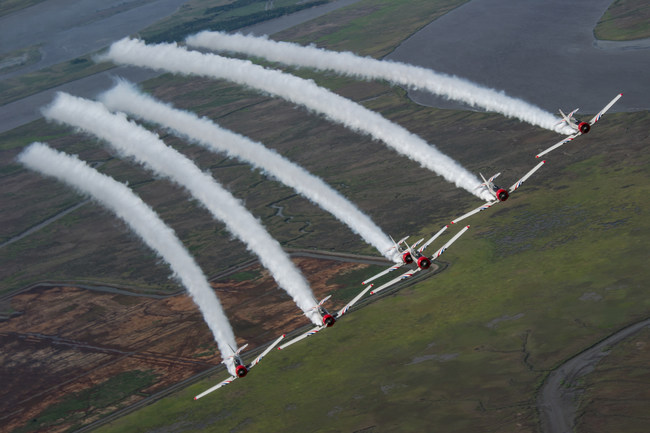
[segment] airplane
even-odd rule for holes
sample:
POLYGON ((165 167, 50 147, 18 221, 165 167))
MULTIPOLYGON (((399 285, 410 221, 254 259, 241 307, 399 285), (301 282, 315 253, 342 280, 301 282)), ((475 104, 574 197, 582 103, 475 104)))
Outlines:
POLYGON ((494 184, 494 179, 498 177, 501 173, 498 173, 487 180, 481 175, 484 182, 478 188, 484 187, 494 198, 490 201, 450 222, 454 224, 472 215, 489 208, 496 204, 507 200, 511 194, 515 191, 533 174, 546 162, 542 161, 531 170, 507 190, 494 184))
MULTIPOLYGON (((374 290, 369 293, 372 295, 376 294, 379 292, 399 282, 407 279, 419 272, 429 267, 428 265, 426 268, 420 267, 413 270, 410 270, 405 273, 386 283, 374 290)), ((445 244, 438 250, 432 255, 430 259, 428 257, 429 265, 432 259, 433 260, 441 256, 449 247, 452 244, 469 229, 470 226, 468 225, 461 230, 445 244)), ((437 234, 438 235, 445 229, 449 226, 447 226, 437 234)))
POLYGON ((428 240, 423 246, 416 250, 414 250, 424 239, 424 237, 411 246, 405 243, 408 236, 403 238, 397 243, 394 242, 394 247, 390 247, 397 249, 401 261, 379 273, 362 282, 363 286, 373 281, 378 278, 415 261, 419 269, 426 269, 430 267, 431 263, 430 259, 423 255, 422 252, 449 227, 448 225, 444 227, 428 240), (398 246, 403 243, 408 247, 404 250, 401 250, 398 246))
POLYGON ((245 377, 251 369, 259 363, 262 359, 266 355, 285 338, 286 334, 283 334, 268 347, 256 358, 248 365, 245 365, 240 356, 240 353, 249 345, 247 344, 242 346, 229 357, 222 361, 226 366, 228 371, 232 376, 223 381, 194 397, 195 401, 218 389, 226 385, 231 383, 238 378, 245 377))
POLYGON ((559 123, 565 123, 571 127, 571 128, 577 132, 569 136, 540 153, 536 155, 537 159, 566 143, 573 140, 579 136, 588 133, 593 125, 615 104, 622 95, 622 93, 620 93, 612 100, 598 113, 588 122, 576 120, 574 115, 578 110, 577 108, 567 115, 564 114, 561 109, 559 111, 562 118, 559 123))
POLYGON ((315 334, 324 329, 333 326, 339 318, 347 313, 351 307, 374 286, 371 284, 363 290, 339 311, 333 315, 328 312, 322 305, 332 296, 330 295, 321 300, 316 306, 312 307, 312 309, 317 311, 322 318, 323 324, 312 329, 290 341, 278 347, 278 350, 282 350, 291 345, 305 338, 315 334))

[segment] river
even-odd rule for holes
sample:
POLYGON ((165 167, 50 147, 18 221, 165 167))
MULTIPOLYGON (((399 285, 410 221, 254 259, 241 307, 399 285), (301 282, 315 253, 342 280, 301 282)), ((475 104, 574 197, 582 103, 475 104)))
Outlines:
POLYGON ((42 57, 38 62, 7 74, 1 74, 0 79, 28 73, 90 53, 105 47, 113 41, 135 33, 140 30, 173 13, 188 0, 48 0, 0 18, 0 56, 22 48, 38 46, 42 57))
MULTIPOLYGON (((406 40, 386 58, 398 61, 415 64, 468 79, 482 85, 501 90, 553 112, 560 108, 570 110, 579 107, 582 113, 596 113, 617 94, 623 92, 624 96, 611 111, 634 111, 650 109, 650 87, 648 83, 648 70, 650 66, 650 40, 627 42, 598 42, 593 35, 593 28, 613 0, 517 0, 473 0, 436 20, 406 40)), ((419 103, 445 108, 459 108, 463 107, 414 90, 409 95, 419 103)))
MULTIPOLYGON (((187 0, 134 0, 130 2, 119 0, 48 0, 42 3, 7 16, 0 19, 0 39, 2 43, 0 54, 31 45, 42 44, 43 59, 38 63, 10 74, 0 75, 3 79, 74 58, 100 49, 121 38, 129 35, 172 13, 187 0), (85 6, 74 11, 80 13, 77 18, 69 6, 56 23, 48 23, 47 12, 76 2, 85 6), (45 23, 44 29, 49 29, 50 35, 44 30, 31 34, 25 29, 37 27, 40 22, 45 23), (154 13, 149 9, 154 6, 161 8, 154 13), (114 24, 116 19, 126 21, 118 25, 114 24), (19 38, 20 34, 27 38, 22 43, 19 38)), ((93 98, 98 94, 109 89, 114 84, 114 77, 122 77, 136 83, 158 76, 160 72, 132 67, 119 67, 58 86, 0 107, 0 133, 13 129, 42 117, 40 109, 51 102, 56 92, 63 91, 82 97, 93 98)), ((276 33, 354 3, 360 0, 337 0, 332 2, 242 29, 242 32, 259 35, 276 33)))

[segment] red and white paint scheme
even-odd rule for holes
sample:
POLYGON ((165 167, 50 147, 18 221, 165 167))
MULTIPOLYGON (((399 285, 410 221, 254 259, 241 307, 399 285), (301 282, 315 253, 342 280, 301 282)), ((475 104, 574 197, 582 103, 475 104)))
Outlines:
POLYGON ((346 314, 353 305, 362 298, 364 294, 374 286, 371 284, 363 290, 349 302, 343 308, 333 315, 328 312, 322 305, 332 296, 330 295, 323 299, 315 306, 312 309, 316 310, 322 317, 323 324, 312 329, 300 335, 294 339, 278 347, 279 351, 299 341, 317 333, 326 328, 333 326, 339 318, 346 314))
MULTIPOLYGON (((370 292, 371 296, 401 281, 405 280, 413 276, 419 272, 427 268, 419 267, 413 270, 410 270, 370 292)), ((431 261, 441 256, 449 247, 453 243, 468 230, 470 226, 468 225, 461 230, 430 257, 431 258, 427 258, 430 266, 431 261)), ((422 247, 422 250, 444 231, 449 226, 447 226, 440 231, 422 247)))
POLYGON ((523 183, 543 165, 544 165, 546 161, 542 161, 527 173, 507 190, 494 184, 493 180, 501 174, 499 173, 487 180, 481 175, 484 181, 484 182, 476 188, 485 188, 494 198, 490 201, 471 211, 451 221, 452 225, 468 217, 493 206, 494 205, 507 200, 513 192, 517 190, 523 183))
POLYGON ((562 118, 558 123, 565 123, 575 131, 577 131, 574 134, 570 135, 542 152, 536 155, 536 159, 552 151, 566 143, 573 140, 579 136, 588 133, 593 125, 600 120, 600 119, 622 96, 622 92, 612 100, 598 113, 588 122, 578 120, 573 116, 578 110, 577 108, 567 115, 564 114, 560 108, 559 112, 562 118))
POLYGON ((259 363, 262 359, 265 356, 285 338, 286 334, 283 334, 270 345, 256 358, 249 364, 247 366, 242 360, 240 354, 249 344, 245 344, 235 351, 233 349, 233 354, 222 361, 231 375, 229 378, 221 382, 209 389, 194 397, 195 401, 218 389, 226 385, 231 383, 238 378, 245 377, 251 369, 259 363))
POLYGON ((415 248, 424 240, 424 237, 411 246, 404 241, 410 236, 406 236, 397 243, 393 241, 395 245, 390 249, 396 249, 397 253, 401 259, 396 264, 373 276, 362 282, 363 286, 391 272, 411 263, 415 262, 419 269, 428 269, 431 264, 431 260, 422 254, 425 249, 445 231, 448 227, 448 224, 429 239, 429 240, 416 250, 415 248), (401 249, 400 245, 403 243, 406 247, 405 249, 401 249), (408 256, 408 260, 404 259, 408 256))

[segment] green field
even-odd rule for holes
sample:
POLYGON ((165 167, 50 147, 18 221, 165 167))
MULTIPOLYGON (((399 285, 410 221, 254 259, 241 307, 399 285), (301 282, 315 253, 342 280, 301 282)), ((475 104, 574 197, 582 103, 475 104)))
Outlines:
POLYGON ((472 218, 470 231, 444 258, 453 264, 446 272, 352 314, 333 329, 270 357, 249 377, 195 403, 191 397, 220 378, 213 377, 98 430, 128 432, 152 431, 163 426, 182 428, 186 431, 356 431, 374 427, 376 431, 426 431, 439 425, 445 432, 495 431, 538 431, 534 394, 547 372, 575 353, 634 320, 647 316, 650 304, 645 293, 650 272, 647 268, 648 211, 647 160, 610 165, 599 155, 561 168, 549 167, 545 179, 526 186, 519 197, 472 218))
POLYGON ((616 0, 611 5, 599 21, 594 31, 595 36, 599 39, 619 41, 641 39, 650 37, 650 4, 643 0, 616 0))
POLYGON ((13 430, 14 433, 25 433, 39 431, 46 429, 56 429, 62 420, 69 422, 71 413, 73 418, 82 419, 88 417, 92 417, 95 413, 114 405, 119 406, 126 397, 150 386, 155 383, 155 373, 148 371, 136 371, 125 372, 106 381, 94 387, 70 395, 62 401, 39 414, 28 424, 21 428, 13 430))
MULTIPOLYGON (((607 115, 591 133, 550 154, 547 165, 507 202, 467 220, 473 228, 444 255, 448 270, 346 317, 335 327, 289 349, 271 354, 250 376, 196 403, 191 398, 224 376, 209 378, 99 430, 104 431, 361 431, 537 432, 536 391, 547 373, 564 360, 625 325, 650 315, 650 302, 645 294, 648 278, 648 199, 647 112, 607 115)), ((388 234, 420 237, 433 233, 449 220, 479 204, 476 199, 379 144, 294 106, 224 82, 164 75, 143 85, 159 98, 210 117, 223 126, 261 141, 323 178, 372 217, 388 234)), ((0 135, 2 242, 84 199, 63 185, 23 169, 13 161, 22 148, 36 139, 100 165, 100 170, 128 184, 171 225, 208 275, 214 275, 252 257, 243 246, 178 188, 109 153, 94 139, 41 120, 0 135)), ((164 265, 110 214, 91 202, 27 238, 0 250, 0 295, 44 279, 85 280, 169 292, 181 289, 164 265)), ((410 102, 403 89, 302 70, 298 73, 369 107, 426 139, 473 172, 503 172, 504 183, 513 181, 535 163, 533 155, 558 139, 555 134, 492 114, 431 109, 410 102)), ((248 167, 161 133, 163 139, 195 160, 243 201, 285 247, 377 254, 336 220, 287 188, 248 167), (272 204, 281 204, 288 220, 277 216, 272 204)), ((381 57, 426 23, 465 1, 361 1, 350 7, 276 35, 280 38, 381 57)), ((85 408, 105 403, 83 393, 45 411, 46 419, 78 415, 75 399, 86 399, 85 408)), ((334 278, 332 282, 350 285, 335 296, 351 298, 363 276, 354 272, 334 278)), ((135 392, 139 378, 116 379, 118 391, 135 392)), ((239 272, 233 279, 258 278, 257 272, 239 272)), ((24 87, 30 90, 42 84, 41 78, 24 87)))

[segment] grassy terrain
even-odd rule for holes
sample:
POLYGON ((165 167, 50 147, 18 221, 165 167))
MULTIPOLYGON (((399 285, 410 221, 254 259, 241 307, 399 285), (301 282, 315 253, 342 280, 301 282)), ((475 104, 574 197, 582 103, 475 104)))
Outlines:
POLYGON ((650 225, 644 216, 648 212, 647 157, 641 165, 607 164, 598 156, 565 167, 526 187, 526 193, 472 219, 472 230, 446 254, 452 266, 444 273, 348 316, 341 324, 303 343, 269 357, 253 375, 195 403, 191 397, 219 378, 214 377, 103 428, 98 431, 153 431, 161 426, 186 431, 358 431, 426 431, 436 425, 448 432, 491 431, 538 431, 534 392, 549 370, 598 339, 649 313, 650 304, 645 293, 650 270, 645 266, 650 225))
POLYGON ((111 406, 119 407, 129 396, 151 386, 156 380, 155 374, 150 371, 135 370, 115 376, 96 386, 70 395, 57 404, 49 407, 44 411, 36 416, 30 423, 21 428, 14 430, 15 433, 26 433, 35 431, 54 430, 64 419, 68 423, 71 416, 80 419, 91 416, 96 412, 103 410, 111 406))
POLYGON ((240 0, 215 2, 202 0, 195 0, 184 5, 179 12, 141 32, 141 37, 151 43, 180 41, 190 34, 203 30, 211 30, 230 31, 312 7, 328 3, 332 0, 275 0, 272 9, 266 10, 267 0, 240 0))
MULTIPOLYGON (((647 112, 606 116, 592 132, 550 155, 549 163, 510 200, 469 220, 473 228, 445 256, 450 270, 345 318, 334 328, 284 352, 274 353, 248 377, 197 403, 190 398, 222 377, 214 377, 106 427, 103 431, 356 431, 426 431, 437 425, 443 431, 537 431, 534 393, 548 370, 576 352, 650 310, 644 291, 649 276, 643 258, 647 256, 648 202, 647 112)), ((166 75, 147 83, 146 89, 163 99, 210 117, 222 125, 271 146, 331 183, 392 235, 427 235, 476 204, 478 200, 377 143, 288 104, 221 82, 199 79, 181 79, 166 75)), ((243 247, 177 188, 104 151, 94 139, 40 121, 0 136, 2 238, 13 236, 82 199, 64 186, 29 172, 12 162, 21 147, 38 138, 86 160, 104 162, 100 170, 128 183, 174 228, 206 273, 212 275, 250 257, 243 247)), ((0 250, 0 287, 5 293, 41 279, 88 278, 146 288, 178 289, 164 266, 111 215, 91 203, 24 240, 0 250)), ((513 180, 534 165, 533 155, 558 139, 554 134, 491 114, 438 110, 415 105, 396 87, 300 71, 317 82, 362 103, 425 138, 473 172, 503 172, 502 179, 513 180)), ((284 246, 375 254, 345 227, 290 190, 241 165, 162 134, 163 138, 208 170, 246 204, 284 246), (278 217, 272 204, 282 205, 285 218, 278 217)), ((335 16, 293 29, 280 36, 380 56, 428 21, 443 2, 361 2, 335 16)), ((350 285, 364 277, 353 272, 336 278, 336 282, 350 285)))
POLYGON ((302 25, 274 34, 273 39, 297 42, 305 44, 314 43, 322 47, 335 50, 348 50, 363 55, 382 57, 388 54, 402 41, 432 21, 466 2, 466 0, 362 0, 354 4, 302 25))
POLYGON ((650 37, 650 4, 643 0, 616 0, 611 5, 599 21, 594 31, 595 36, 599 39, 606 40, 614 40, 618 41, 627 40, 641 39, 650 37))
POLYGON ((8 53, 0 55, 0 74, 8 73, 20 68, 30 65, 37 62, 42 58, 39 50, 39 46, 31 46, 8 53))
POLYGON ((0 105, 4 105, 42 91, 51 88, 113 68, 113 64, 103 63, 96 63, 91 59, 93 54, 84 56, 30 73, 10 78, 0 81, 0 105))

